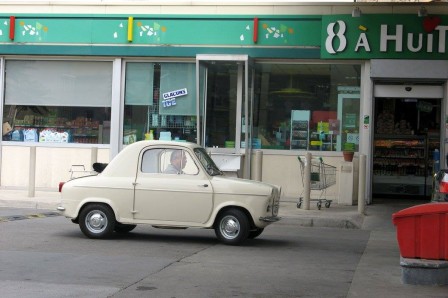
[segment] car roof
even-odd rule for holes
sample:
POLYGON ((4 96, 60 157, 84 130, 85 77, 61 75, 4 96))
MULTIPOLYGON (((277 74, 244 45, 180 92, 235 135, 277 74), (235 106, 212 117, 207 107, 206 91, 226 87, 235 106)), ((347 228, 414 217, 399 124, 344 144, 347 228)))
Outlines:
POLYGON ((146 140, 142 141, 139 141, 127 146, 128 147, 138 147, 138 146, 142 148, 149 146, 157 145, 160 146, 179 146, 192 149, 201 147, 201 146, 195 143, 182 141, 171 141, 151 140, 146 140))
POLYGON ((201 146, 195 143, 187 142, 171 141, 149 140, 147 141, 139 141, 134 143, 127 146, 116 156, 113 159, 108 165, 102 173, 103 176, 130 176, 135 175, 137 171, 138 163, 138 159, 141 152, 146 148, 153 146, 171 148, 192 150, 196 148, 202 148, 201 146))

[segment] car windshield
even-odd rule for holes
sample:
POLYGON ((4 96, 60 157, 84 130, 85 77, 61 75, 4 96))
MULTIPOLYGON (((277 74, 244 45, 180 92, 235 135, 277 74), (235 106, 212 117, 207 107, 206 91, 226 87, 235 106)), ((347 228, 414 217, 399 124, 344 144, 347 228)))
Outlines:
POLYGON ((195 148, 194 151, 197 157, 201 163, 207 171, 209 175, 214 176, 219 175, 223 175, 223 173, 216 165, 204 148, 195 148))

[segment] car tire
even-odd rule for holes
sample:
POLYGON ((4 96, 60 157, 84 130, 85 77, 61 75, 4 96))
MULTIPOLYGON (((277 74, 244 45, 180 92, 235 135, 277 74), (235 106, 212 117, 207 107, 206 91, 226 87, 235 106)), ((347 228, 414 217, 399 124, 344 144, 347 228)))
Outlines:
POLYGON ((249 233, 249 219, 243 211, 236 209, 229 209, 220 214, 216 223, 215 228, 215 233, 217 237, 222 243, 230 245, 238 245, 242 243, 248 237, 249 233))
POLYGON ((136 225, 128 224, 124 224, 117 222, 115 224, 115 229, 114 227, 115 232, 121 234, 125 234, 135 229, 136 225))
POLYGON ((248 237, 249 239, 253 239, 259 236, 264 230, 263 228, 258 228, 254 230, 252 230, 250 231, 248 237))
POLYGON ((87 237, 95 239, 105 238, 111 236, 114 230, 115 226, 115 218, 114 214, 112 210, 109 206, 100 204, 92 204, 87 206, 81 211, 80 216, 79 225, 81 230, 87 237))

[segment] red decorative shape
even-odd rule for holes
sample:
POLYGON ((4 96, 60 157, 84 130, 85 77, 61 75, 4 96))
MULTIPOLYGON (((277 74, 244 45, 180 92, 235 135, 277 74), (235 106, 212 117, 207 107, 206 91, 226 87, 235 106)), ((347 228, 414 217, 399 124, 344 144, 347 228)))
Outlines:
POLYGON ((9 38, 12 40, 14 40, 15 34, 15 16, 10 16, 10 25, 9 38))
POLYGON ((258 37, 258 18, 254 18, 253 31, 253 42, 256 43, 257 43, 258 37))
POLYGON ((425 31, 425 32, 430 33, 434 31, 439 24, 440 26, 441 20, 441 18, 437 16, 428 16, 424 18, 423 23, 423 27, 425 31))

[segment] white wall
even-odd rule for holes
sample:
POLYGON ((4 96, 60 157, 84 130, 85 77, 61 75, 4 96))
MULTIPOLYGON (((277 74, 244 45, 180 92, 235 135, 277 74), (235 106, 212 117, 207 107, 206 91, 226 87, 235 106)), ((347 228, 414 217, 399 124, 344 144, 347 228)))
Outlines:
MULTIPOLYGON (((66 181, 70 178, 71 173, 69 172, 72 165, 84 165, 86 170, 92 170, 91 165, 91 148, 64 148, 36 147, 36 176, 35 180, 36 188, 52 190, 57 190, 59 182, 66 181)), ((29 179, 30 151, 30 147, 14 146, 3 145, 2 152, 1 185, 10 188, 17 188, 24 189, 28 187, 29 179)), ((109 160, 109 149, 98 149, 97 161, 107 163, 109 160)))
MULTIPOLYGON (((316 15, 339 14, 351 14, 353 7, 359 7, 363 14, 394 13, 416 13, 420 7, 412 3, 395 3, 359 2, 337 3, 331 4, 331 0, 325 2, 283 1, 267 1, 263 0, 257 1, 246 0, 238 1, 198 1, 162 1, 140 0, 136 1, 98 0, 55 0, 51 1, 35 0, 23 0, 21 1, 0 1, 0 10, 4 13, 30 13, 35 14, 52 13, 59 14, 66 13, 89 14, 133 14, 137 15, 146 14, 178 14, 183 15, 188 14, 201 15, 199 14, 218 15, 232 14, 247 15, 316 15)), ((431 3, 425 6, 429 14, 443 14, 448 13, 448 5, 441 3, 431 3)))
MULTIPOLYGON (((302 178, 299 161, 296 156, 303 153, 296 152, 296 155, 283 155, 263 154, 262 167, 262 181, 265 182, 277 185, 282 186, 282 201, 297 201, 303 190, 302 178)), ((339 192, 339 168, 342 161, 342 152, 340 152, 340 156, 323 156, 323 162, 336 167, 336 180, 334 185, 326 189, 326 198, 332 200, 337 201, 339 192)), ((311 199, 317 199, 322 192, 321 190, 311 190, 311 199)), ((354 162, 354 166, 357 172, 358 165, 358 161, 355 156, 354 162)), ((357 194, 357 182, 354 189, 357 194)), ((253 160, 253 167, 255 162, 254 160, 253 160)))

